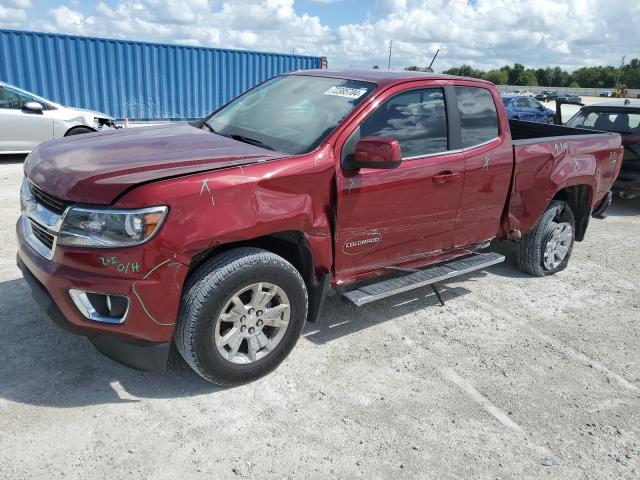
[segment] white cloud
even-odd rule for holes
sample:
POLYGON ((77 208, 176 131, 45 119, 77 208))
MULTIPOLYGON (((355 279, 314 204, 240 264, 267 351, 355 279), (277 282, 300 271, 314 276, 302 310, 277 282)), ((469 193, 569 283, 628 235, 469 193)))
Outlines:
POLYGON ((22 26, 26 21, 27 17, 25 10, 21 9, 10 8, 6 8, 0 5, 0 26, 5 26, 9 28, 18 28, 22 26))
POLYGON ((8 3, 18 8, 24 9, 27 8, 31 7, 32 3, 32 0, 8 0, 8 3))
MULTIPOLYGON (((330 29, 319 17, 300 12, 292 0, 119 0, 107 3, 101 0, 88 15, 64 5, 51 10, 46 20, 39 23, 27 22, 25 10, 32 0, 9 0, 12 4, 23 8, 0 8, 0 26, 32 28, 54 32, 207 46, 287 52, 328 56, 330 66, 370 68, 373 64, 386 65, 389 40, 393 39, 392 66, 399 68, 411 64, 426 65, 437 48, 441 49, 435 68, 439 70, 464 63, 485 69, 518 62, 533 66, 560 65, 566 68, 575 68, 584 65, 617 64, 622 55, 640 56, 640 2, 621 0, 479 0, 472 2, 466 0, 381 0, 373 4, 360 23, 343 24, 330 29)), ((334 0, 314 0, 323 3, 334 0)))

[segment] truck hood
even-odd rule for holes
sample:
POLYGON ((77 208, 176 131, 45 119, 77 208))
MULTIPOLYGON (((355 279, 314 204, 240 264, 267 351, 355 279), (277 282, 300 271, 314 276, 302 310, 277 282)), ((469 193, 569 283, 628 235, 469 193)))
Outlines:
POLYGON ((288 156, 280 152, 275 152, 234 140, 196 128, 188 124, 164 125, 73 136, 45 143, 31 153, 25 161, 25 175, 46 192, 62 199, 83 203, 110 204, 123 192, 139 183, 235 166, 267 161, 288 156))

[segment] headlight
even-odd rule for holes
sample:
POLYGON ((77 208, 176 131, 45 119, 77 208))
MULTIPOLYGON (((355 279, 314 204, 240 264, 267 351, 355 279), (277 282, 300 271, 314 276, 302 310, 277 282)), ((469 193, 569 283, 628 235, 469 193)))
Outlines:
POLYGON ((35 205, 35 200, 31 191, 29 183, 26 177, 24 177, 21 188, 20 193, 20 202, 21 212, 25 213, 24 212, 31 207, 35 205))
POLYGON ((135 210, 95 209, 76 207, 71 208, 66 214, 58 240, 58 245, 67 245, 87 247, 123 247, 143 244, 155 235, 166 217, 168 210, 167 206, 160 206, 135 210))

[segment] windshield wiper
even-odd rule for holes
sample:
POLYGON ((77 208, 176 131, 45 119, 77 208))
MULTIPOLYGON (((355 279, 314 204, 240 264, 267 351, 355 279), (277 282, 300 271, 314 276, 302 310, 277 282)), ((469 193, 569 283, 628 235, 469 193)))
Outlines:
POLYGON ((209 121, 206 121, 202 123, 204 124, 202 125, 206 126, 211 133, 217 133, 213 127, 207 122, 209 121))
POLYGON ((228 135, 233 139, 257 146, 263 148, 273 151, 275 151, 275 149, 265 144, 261 141, 256 139, 251 138, 236 134, 232 134, 228 135))

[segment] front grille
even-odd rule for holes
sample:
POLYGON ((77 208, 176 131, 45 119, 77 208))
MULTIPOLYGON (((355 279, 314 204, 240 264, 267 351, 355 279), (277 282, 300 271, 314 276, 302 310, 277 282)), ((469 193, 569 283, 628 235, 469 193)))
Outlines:
POLYGON ((68 206, 72 205, 73 202, 57 198, 49 194, 48 194, 32 183, 30 186, 31 191, 36 201, 44 207, 53 212, 59 215, 62 215, 68 206))
POLYGON ((34 236, 45 246, 50 250, 54 249, 53 248, 54 242, 54 236, 48 232, 48 231, 33 220, 29 219, 32 231, 34 236))

